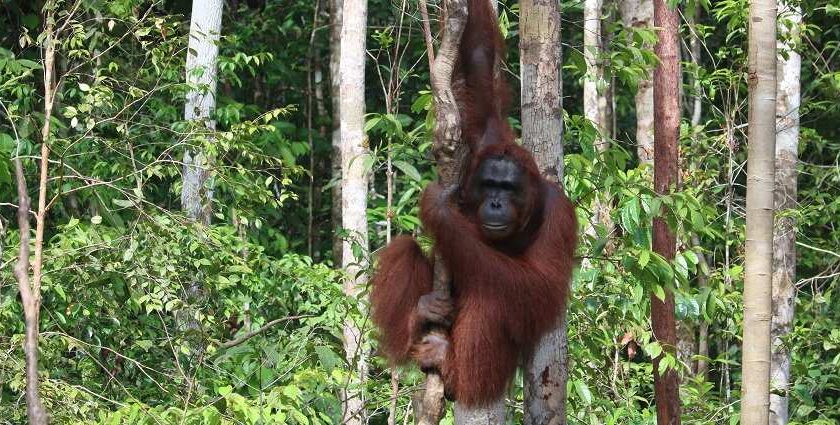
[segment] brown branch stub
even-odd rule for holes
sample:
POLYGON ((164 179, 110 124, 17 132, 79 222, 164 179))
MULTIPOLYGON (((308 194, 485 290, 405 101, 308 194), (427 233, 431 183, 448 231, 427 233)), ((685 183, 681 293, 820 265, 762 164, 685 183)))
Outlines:
MULTIPOLYGON (((452 78, 462 34, 466 25, 468 14, 467 0, 445 0, 443 5, 446 13, 441 44, 437 55, 429 54, 430 59, 434 56, 434 62, 430 64, 430 73, 432 93, 436 116, 432 149, 436 160, 440 182, 446 188, 457 182, 461 164, 459 150, 461 143, 461 124, 459 108, 452 87, 452 78)), ((417 423, 421 425, 431 425, 439 423, 445 409, 444 384, 441 376, 436 373, 428 373, 426 379, 425 391, 422 396, 422 402, 417 412, 417 423)), ((441 258, 436 256, 435 261, 433 285, 435 292, 450 297, 450 275, 441 258)), ((443 329, 434 329, 430 333, 444 333, 443 329)))

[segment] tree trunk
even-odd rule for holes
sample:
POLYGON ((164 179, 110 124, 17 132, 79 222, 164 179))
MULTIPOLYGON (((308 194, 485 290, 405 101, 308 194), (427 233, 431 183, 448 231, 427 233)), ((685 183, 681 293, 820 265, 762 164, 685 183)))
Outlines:
POLYGON ((606 103, 603 90, 599 93, 599 84, 603 85, 603 76, 600 64, 601 46, 601 24, 602 0, 585 0, 584 4, 583 53, 586 66, 586 74, 583 85, 583 100, 584 116, 593 123, 599 132, 599 137, 595 144, 597 149, 601 152, 604 140, 607 136, 607 129, 604 122, 602 103, 606 103))
MULTIPOLYGON (((700 21, 701 17, 702 8, 700 4, 696 4, 694 16, 688 16, 688 24, 691 32, 689 48, 690 50, 690 59, 693 65, 698 69, 701 64, 701 41, 699 35, 696 30, 696 24, 700 21)), ((691 123, 692 127, 699 125, 702 117, 702 95, 699 74, 695 72, 692 78, 692 87, 693 85, 691 123)))
MULTIPOLYGON (((461 123, 459 107, 452 88, 452 77, 461 39, 468 17, 468 6, 466 0, 444 0, 442 4, 444 24, 439 51, 436 59, 433 50, 432 37, 425 0, 420 0, 419 6, 422 17, 428 58, 430 63, 430 80, 435 112, 435 122, 433 137, 432 152, 435 158, 440 184, 447 187, 459 182, 463 156, 466 149, 461 139, 461 123)), ((426 375, 424 390, 415 399, 417 407, 415 411, 417 425, 431 425, 438 424, 443 416, 446 404, 444 396, 444 383, 440 374, 430 370, 426 375)), ((440 256, 436 254, 434 264, 433 290, 440 296, 451 299, 451 277, 440 256)), ((446 330, 435 327, 427 333, 447 337, 446 330)), ((472 419, 460 417, 455 419, 458 424, 467 423, 472 419)), ((456 403, 456 411, 461 411, 456 403)))
POLYGON ((484 408, 467 408, 459 403, 455 403, 454 410, 455 425, 500 425, 505 423, 505 409, 504 400, 502 399, 484 408))
MULTIPOLYGON (((699 125, 702 115, 702 90, 698 71, 701 64, 701 40, 697 32, 696 27, 701 18, 702 6, 697 4, 693 15, 687 17, 690 34, 689 53, 691 62, 694 66, 694 73, 692 77, 692 95, 691 124, 692 130, 699 125)), ((699 357, 695 365, 691 361, 687 362, 694 365, 693 371, 696 375, 705 377, 707 371, 708 345, 708 322, 701 317, 695 334, 693 326, 689 326, 692 332, 687 335, 697 340, 696 352, 699 357)), ((701 270, 698 274, 698 285, 700 289, 708 287, 708 278, 709 268, 702 251, 697 253, 701 270)), ((693 246, 699 246, 699 237, 692 235, 692 242, 693 246)), ((691 347, 695 346, 692 340, 691 347)))
MULTIPOLYGON (((777 75, 775 169, 775 188, 774 199, 776 211, 782 212, 796 208, 797 192, 797 170, 799 133, 800 79, 801 56, 794 50, 799 33, 802 16, 799 7, 783 6, 781 12, 780 39, 777 43, 778 49, 788 54, 778 56, 777 75)), ((770 368, 771 386, 774 391, 770 394, 769 425, 784 425, 788 423, 788 396, 790 388, 790 368, 791 356, 790 349, 783 344, 783 338, 791 332, 793 319, 796 292, 795 283, 796 259, 795 242, 795 219, 791 216, 781 216, 774 227, 773 246, 772 303, 771 334, 772 348, 770 368)))
POLYGON ((746 206, 746 233, 744 291, 744 312, 742 358, 741 425, 767 425, 769 420, 770 334, 771 300, 773 263, 774 171, 776 91, 776 0, 753 0, 749 6, 748 51, 749 119, 746 206))
MULTIPOLYGON (((185 120, 201 122, 204 132, 195 138, 205 137, 212 141, 215 128, 215 122, 212 117, 216 104, 218 41, 220 37, 223 0, 213 0, 209 1, 193 0, 186 63, 186 80, 190 88, 186 96, 185 111, 185 120)), ((196 150, 187 147, 184 154, 182 180, 181 204, 189 219, 205 226, 210 225, 212 214, 212 199, 211 160, 200 147, 196 150)), ((185 303, 187 307, 176 312, 175 316, 180 330, 185 331, 198 328, 199 324, 189 305, 197 302, 204 296, 201 286, 202 276, 195 276, 186 289, 185 303)), ((203 341, 192 340, 193 349, 198 352, 203 352, 205 345, 203 341)))
POLYGON ((533 154, 541 173, 554 182, 561 182, 563 174, 563 148, 562 144, 563 128, 561 61, 561 44, 560 33, 561 21, 559 5, 553 3, 536 0, 523 0, 520 4, 520 42, 522 142, 533 154))
MULTIPOLYGON (((33 273, 31 282, 29 277, 30 259, 30 227, 29 218, 31 201, 25 179, 25 172, 18 150, 13 159, 18 200, 19 252, 13 273, 18 285, 24 317, 25 334, 23 343, 25 371, 25 395, 28 421, 30 425, 46 425, 49 419, 41 398, 39 386, 38 363, 39 327, 43 257, 43 237, 45 224, 47 187, 51 132, 51 119, 54 106, 55 82, 54 69, 55 58, 54 3, 48 2, 44 9, 46 26, 43 33, 44 105, 44 120, 41 132, 42 139, 41 150, 38 208, 36 214, 36 226, 35 257, 32 265, 33 273)), ((17 147, 21 145, 14 122, 12 121, 17 147)))
POLYGON ((340 122, 339 63, 340 55, 343 0, 329 0, 330 7, 331 29, 330 35, 331 43, 329 68, 331 87, 330 91, 332 107, 332 157, 331 166, 333 183, 331 191, 332 203, 331 214, 333 231, 332 250, 332 258, 336 266, 341 264, 342 239, 338 230, 342 228, 341 209, 342 202, 341 191, 341 153, 340 122))
MULTIPOLYGON (((364 132, 365 90, 365 52, 367 5, 366 0, 344 0, 340 42, 339 79, 340 140, 342 169, 341 188, 341 218, 347 237, 342 244, 342 265, 346 272, 344 291, 351 301, 357 299, 366 284, 367 277, 363 272, 366 268, 365 259, 354 256, 353 245, 359 246, 363 252, 368 252, 367 193, 368 171, 365 167, 363 158, 369 154, 364 132)), ((362 386, 367 374, 367 359, 362 344, 361 326, 351 320, 346 323, 343 330, 345 355, 355 374, 343 396, 343 424, 361 424, 365 422, 362 386)))
MULTIPOLYGON (((217 81, 216 66, 218 54, 218 41, 220 36, 223 5, 223 0, 193 0, 186 64, 186 80, 191 88, 187 94, 185 108, 185 120, 202 121, 211 138, 215 127, 215 121, 211 118, 216 105, 216 89, 217 81)), ((201 150, 193 151, 189 149, 184 153, 183 184, 181 196, 182 206, 190 219, 208 225, 212 215, 212 190, 209 186, 210 172, 209 160, 201 150)))
MULTIPOLYGON (((690 32, 687 58, 693 65, 692 73, 689 77, 691 87, 690 96, 686 96, 690 99, 690 120, 692 128, 698 125, 702 111, 702 97, 700 91, 700 83, 697 70, 699 67, 700 41, 695 28, 700 15, 701 5, 696 3, 694 15, 686 15, 686 22, 690 32)), ((692 320, 684 320, 677 323, 677 351, 680 362, 687 365, 690 373, 695 374, 697 370, 692 359, 695 353, 699 354, 698 329, 703 327, 704 323, 697 324, 692 320)), ((698 282, 705 280, 698 275, 698 282)), ((706 326, 706 335, 708 330, 706 326)))
MULTIPOLYGON (((708 370, 708 363, 707 359, 709 355, 709 336, 708 332, 709 328, 707 321, 701 318, 698 335, 697 353, 700 357, 697 361, 695 370, 695 374, 699 376, 706 377, 708 370)), ((700 269, 698 273, 698 287, 702 289, 708 287, 708 281, 710 274, 710 268, 709 263, 704 253, 700 251, 695 252, 698 259, 698 266, 700 269)), ((700 239, 695 233, 692 237, 692 245, 696 247, 700 247, 700 239)))
MULTIPOLYGON (((524 145, 533 153, 541 174, 554 181, 562 184, 563 170, 563 133, 561 56, 561 14, 559 3, 534 0, 523 0, 520 4, 520 35, 522 138, 524 145)), ((542 339, 525 365, 524 377, 525 403, 524 409, 525 423, 534 425, 567 423, 565 413, 567 369, 567 337, 565 315, 558 320, 557 327, 542 339)))
MULTIPOLYGON (((635 105, 637 121, 636 138, 638 159, 640 164, 653 164, 654 138, 653 85, 649 77, 639 81, 635 98, 635 105)), ((653 0, 623 0, 620 5, 622 19, 625 26, 648 28, 651 27, 653 16, 653 0)), ((641 46, 648 49, 652 46, 641 46)))
MULTIPOLYGON (((678 183, 678 148, 680 117, 679 95, 681 85, 679 43, 679 17, 677 11, 669 8, 665 0, 654 0, 654 26, 661 28, 655 50, 660 61, 654 72, 654 112, 655 116, 654 147, 654 190, 661 195, 668 194, 678 183)), ((654 385, 658 424, 677 425, 681 423, 680 414, 679 381, 675 368, 671 368, 660 374, 659 366, 666 353, 675 354, 676 344, 676 332, 674 294, 666 287, 664 301, 651 294, 651 317, 653 333, 656 339, 663 347, 663 354, 653 360, 654 371, 654 385)), ((675 257, 676 243, 675 236, 663 218, 655 218, 653 225, 653 250, 669 260, 675 257)))

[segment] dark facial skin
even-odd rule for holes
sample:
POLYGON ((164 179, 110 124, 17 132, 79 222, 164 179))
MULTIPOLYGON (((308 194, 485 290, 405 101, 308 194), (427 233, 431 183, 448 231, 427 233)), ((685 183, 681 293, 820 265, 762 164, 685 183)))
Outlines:
POLYGON ((523 188, 527 178, 519 166, 513 161, 504 157, 487 159, 479 167, 473 189, 478 195, 475 199, 480 200, 477 213, 484 235, 493 240, 501 240, 509 237, 516 232, 525 201, 523 188))

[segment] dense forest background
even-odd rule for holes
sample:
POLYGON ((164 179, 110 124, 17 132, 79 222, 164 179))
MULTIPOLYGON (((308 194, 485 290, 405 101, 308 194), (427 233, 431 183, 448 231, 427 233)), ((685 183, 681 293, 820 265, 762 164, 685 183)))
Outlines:
MULTIPOLYGON (((336 423, 341 416, 340 392, 352 384, 341 341, 342 325, 351 318, 364 327, 363 351, 376 353, 375 332, 367 319, 364 297, 347 298, 335 241, 349 236, 337 223, 333 90, 330 83, 331 12, 325 0, 226 0, 219 43, 216 130, 212 135, 184 118, 186 60, 191 9, 188 1, 96 0, 55 2, 57 94, 52 122, 42 288, 40 359, 42 397, 54 423, 336 423), (183 153, 198 147, 212 157, 212 221, 206 227, 187 219, 181 208, 183 153)), ((654 424, 652 361, 663 349, 651 336, 648 296, 673 283, 681 343, 677 357, 685 423, 738 423, 740 381, 747 105, 746 0, 681 2, 684 88, 680 149, 681 189, 663 201, 650 189, 650 172, 637 156, 635 92, 656 64, 653 29, 623 25, 620 0, 603 2, 600 92, 606 94, 609 123, 604 129, 584 117, 582 97, 587 74, 583 45, 583 2, 562 1, 565 188, 578 209, 582 237, 569 317, 569 423, 654 424), (678 254, 671 264, 651 252, 651 219, 667 201, 678 238, 678 254), (595 207, 609 204, 609 224, 591 222, 595 207)), ((791 354, 790 424, 840 424, 840 70, 840 2, 803 0, 799 36, 789 44, 802 56, 797 207, 776 214, 795 218, 797 246, 795 324, 783 341, 791 354)), ((369 264, 391 234, 420 232, 416 201, 423 187, 435 178, 430 150, 431 122, 428 61, 416 1, 371 0, 367 6, 366 129, 371 154, 362 159, 369 172, 367 216, 371 249, 356 249, 361 264, 369 264)), ((20 243, 13 158, 20 156, 32 197, 37 198, 44 105, 41 36, 45 23, 42 1, 3 1, 0 11, 0 423, 25 423, 23 348, 24 316, 12 270, 20 243)), ((400 369, 396 387, 387 364, 373 355, 361 393, 370 423, 385 423, 395 393, 397 424, 412 415, 411 395, 424 376, 414 368, 400 369)), ((512 124, 519 125, 519 3, 503 0, 498 8, 508 53, 502 71, 513 88, 512 124)), ((523 393, 520 376, 507 396, 511 423, 521 422, 523 393)), ((437 2, 429 2, 433 20, 438 14, 437 2)))

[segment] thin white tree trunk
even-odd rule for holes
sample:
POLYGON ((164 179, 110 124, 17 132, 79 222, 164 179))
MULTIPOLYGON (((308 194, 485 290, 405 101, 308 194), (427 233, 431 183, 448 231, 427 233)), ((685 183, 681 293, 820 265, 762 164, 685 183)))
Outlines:
MULTIPOLYGON (((797 207, 797 170, 799 134, 800 80, 801 57, 793 48, 797 43, 802 15, 798 6, 783 5, 780 12, 778 51, 787 53, 778 55, 777 76, 775 170, 775 190, 774 199, 776 211, 783 212, 797 207)), ((789 348, 783 345, 783 338, 791 333, 796 295, 795 281, 796 261, 795 238, 795 219, 791 216, 782 216, 774 227, 773 245, 772 305, 771 334, 772 348, 770 368, 771 387, 773 391, 770 395, 770 425, 787 425, 789 417, 788 408, 791 354, 789 348)))
MULTIPOLYGON (((544 2, 536 0, 524 0, 520 3, 522 140, 526 147, 532 151, 541 173, 553 181, 562 183, 563 171, 563 147, 562 80, 561 11, 558 2, 544 2)), ((568 376, 567 363, 567 330, 564 316, 558 320, 557 327, 543 338, 525 364, 524 379, 524 423, 530 425, 554 424, 566 424, 566 381, 568 376)))
MULTIPOLYGON (((215 128, 215 122, 212 117, 216 104, 218 42, 220 37, 223 4, 223 0, 193 0, 186 64, 186 80, 190 88, 186 96, 185 111, 185 120, 201 122, 206 133, 200 137, 206 137, 212 141, 215 128)), ((205 226, 210 224, 212 213, 212 198, 211 161, 202 149, 193 147, 185 150, 183 161, 181 204, 188 218, 205 226)), ((196 329, 200 326, 191 309, 188 307, 175 313, 180 330, 196 329)), ((203 297, 201 285, 203 279, 196 275, 186 290, 186 302, 188 306, 203 297)), ((194 341, 193 349, 199 352, 204 350, 204 342, 194 341)))
MULTIPOLYGON (((368 225, 366 211, 367 206, 368 172, 365 168, 364 157, 368 154, 367 143, 364 132, 365 90, 365 51, 367 6, 366 0, 344 0, 343 7, 340 44, 339 75, 340 142, 342 167, 341 190, 341 215, 343 226, 349 236, 342 244, 342 265, 346 273, 344 291, 350 300, 356 300, 366 284, 367 277, 363 272, 367 266, 365 258, 357 258, 354 254, 353 246, 358 245, 365 254, 368 250, 368 225)), ((349 319, 343 330, 345 356, 354 374, 343 397, 343 424, 361 424, 365 422, 362 385, 367 375, 367 357, 362 344, 362 331, 360 325, 349 319)))
MULTIPOLYGON (((216 100, 218 41, 220 36, 223 5, 223 0, 193 0, 190 30, 186 63, 186 81, 192 87, 187 94, 185 108, 185 119, 201 121, 210 134, 215 129, 215 123, 211 116, 216 106, 216 100)), ((197 150, 187 149, 184 155, 183 184, 181 196, 181 204, 190 219, 209 225, 212 214, 211 206, 212 190, 209 186, 210 172, 209 161, 204 152, 197 150)))
POLYGON ((599 62, 602 49, 601 44, 601 16, 603 4, 602 0, 584 0, 584 45, 583 52, 586 65, 586 73, 583 86, 583 94, 584 116, 594 124, 600 133, 596 146, 597 150, 602 150, 607 136, 602 105, 607 103, 602 89, 599 94, 598 84, 603 85, 602 69, 599 62))
MULTIPOLYGON (((701 64, 700 55, 701 57, 701 41, 698 33, 696 29, 696 24, 700 21, 702 9, 699 4, 695 6, 695 11, 694 15, 688 17, 688 24, 691 30, 690 43, 690 54, 692 64, 699 68, 701 64)), ((692 78, 693 91, 692 100, 693 101, 692 108, 691 123, 692 127, 697 126, 702 118, 702 95, 699 74, 695 74, 692 78)))
MULTIPOLYGON (((603 5, 603 0, 585 0, 584 7, 584 57, 587 69, 583 91, 584 114, 597 128, 599 135, 594 144, 596 151, 602 154, 609 146, 612 126, 610 120, 610 101, 608 94, 610 90, 604 76, 603 50, 604 40, 602 35, 603 5)), ((585 233, 588 237, 597 238, 596 226, 605 226, 608 232, 612 228, 610 194, 606 192, 597 194, 592 206, 592 215, 585 229, 585 233)), ((587 258, 582 261, 582 267, 590 267, 591 261, 587 258)))
MULTIPOLYGON (((651 76, 646 77, 639 81, 635 98, 637 122, 636 138, 637 146, 637 153, 640 164, 652 165, 653 161, 654 129, 653 98, 653 88, 651 76)), ((620 5, 620 9, 624 25, 641 28, 650 28, 653 20, 653 0, 623 0, 620 5)), ((642 46, 646 49, 651 49, 653 46, 642 46)))
POLYGON ((773 255, 774 182, 776 125, 775 121, 776 103, 776 29, 777 8, 775 0, 752 0, 749 6, 748 50, 749 120, 746 207, 746 229, 743 338, 742 343, 742 367, 743 377, 741 397, 741 425, 767 425, 769 420, 769 388, 771 343, 770 339, 771 299, 773 255))

